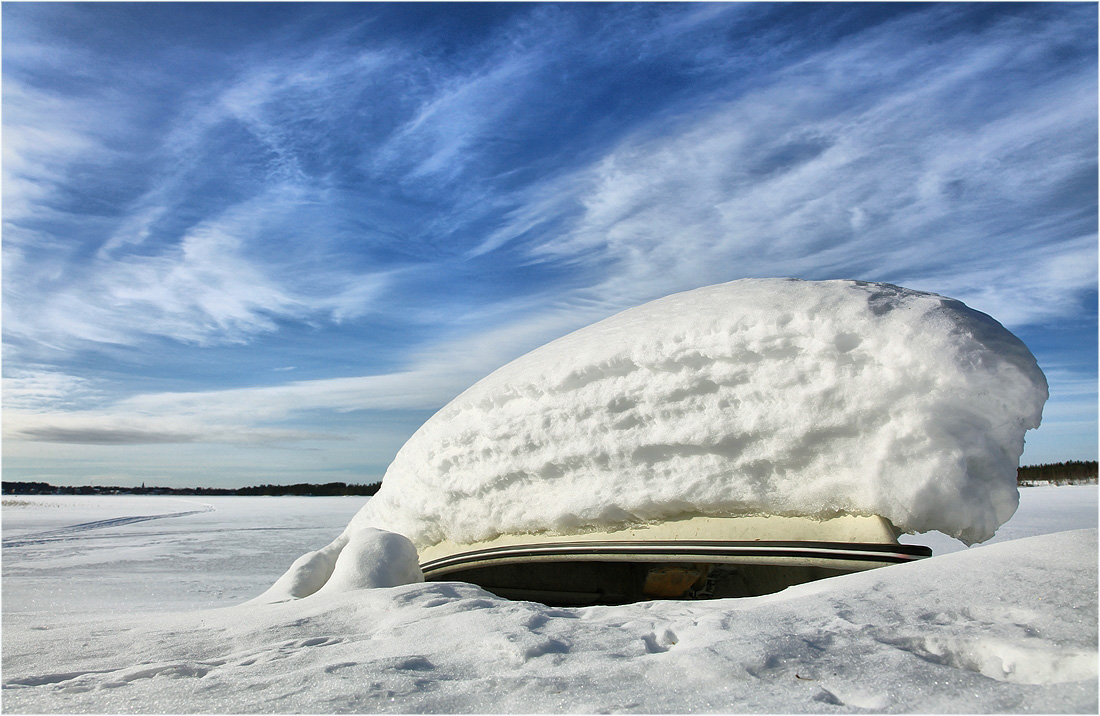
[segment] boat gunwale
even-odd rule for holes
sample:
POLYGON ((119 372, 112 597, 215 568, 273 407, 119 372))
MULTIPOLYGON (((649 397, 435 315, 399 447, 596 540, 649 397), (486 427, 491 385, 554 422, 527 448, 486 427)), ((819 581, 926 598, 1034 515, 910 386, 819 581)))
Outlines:
POLYGON ((921 545, 798 540, 617 540, 613 541, 580 541, 539 544, 531 543, 465 550, 427 561, 420 565, 426 577, 443 575, 449 572, 495 564, 506 564, 538 561, 675 562, 750 563, 777 560, 780 565, 800 562, 849 564, 856 570, 861 569, 853 563, 868 562, 874 566, 911 562, 931 556, 931 549, 921 545))

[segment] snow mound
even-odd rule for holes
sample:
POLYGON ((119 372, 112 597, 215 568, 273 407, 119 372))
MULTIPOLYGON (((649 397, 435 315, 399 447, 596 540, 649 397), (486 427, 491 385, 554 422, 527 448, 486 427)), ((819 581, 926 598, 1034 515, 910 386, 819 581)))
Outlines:
POLYGON ((379 490, 348 527, 373 526, 406 535, 419 547, 447 539, 462 543, 514 532, 562 532, 687 515, 790 514, 823 516, 846 513, 881 515, 904 531, 938 530, 969 543, 987 540, 1017 507, 1016 472, 1026 430, 1038 427, 1048 390, 1045 378, 1025 344, 990 317, 949 298, 874 282, 747 279, 673 295, 623 312, 542 346, 479 381, 428 420, 398 452, 379 490))
POLYGON ((419 565, 417 550, 407 538, 399 534, 371 528, 365 528, 358 531, 343 549, 330 577, 319 591, 324 592, 328 591, 343 592, 358 589, 391 587, 425 581, 419 565))
POLYGON ((358 589, 391 587, 424 581, 415 546, 404 536, 373 528, 367 527, 347 531, 323 549, 307 553, 296 560, 285 574, 262 595, 250 601, 254 603, 274 603, 301 598, 317 593, 347 592, 358 589))

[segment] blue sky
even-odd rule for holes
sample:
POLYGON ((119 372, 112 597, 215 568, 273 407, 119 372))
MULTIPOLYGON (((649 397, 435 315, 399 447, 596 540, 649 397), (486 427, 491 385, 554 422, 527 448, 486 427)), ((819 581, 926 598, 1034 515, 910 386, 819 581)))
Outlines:
POLYGON ((377 481, 401 444, 432 413, 491 370, 553 338, 628 307, 677 291, 744 277, 859 278, 941 293, 993 315, 1030 345, 1052 386, 1042 428, 1028 434, 1024 464, 1097 457, 1097 8, 1095 4, 442 4, 8 3, 3 6, 3 479, 75 484, 243 485, 264 483, 377 481))

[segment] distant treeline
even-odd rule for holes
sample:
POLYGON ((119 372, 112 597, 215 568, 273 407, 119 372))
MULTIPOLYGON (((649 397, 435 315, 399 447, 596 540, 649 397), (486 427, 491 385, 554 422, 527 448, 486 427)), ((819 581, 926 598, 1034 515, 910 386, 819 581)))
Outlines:
MULTIPOLYGON (((107 494, 158 494, 212 496, 224 495, 253 496, 372 496, 380 489, 380 483, 363 485, 338 482, 319 484, 270 485, 266 484, 240 488, 178 488, 156 487, 84 486, 54 486, 44 482, 16 482, 2 481, 2 494, 75 494, 84 495, 107 494)), ((1063 484, 1096 483, 1098 474, 1098 461, 1068 461, 1058 463, 1019 467, 1017 478, 1018 484, 1025 485, 1040 483, 1063 484)))
POLYGON ((1069 461, 1063 462, 1019 467, 1018 472, 1018 484, 1031 484, 1040 482, 1057 484, 1096 483, 1098 474, 1098 461, 1069 461))
POLYGON ((54 486, 44 482, 14 482, 2 481, 2 494, 75 494, 84 495, 107 494, 156 494, 214 496, 224 495, 255 496, 371 496, 379 490, 380 483, 364 485, 335 482, 323 484, 264 485, 239 488, 178 488, 156 487, 82 486, 54 486))

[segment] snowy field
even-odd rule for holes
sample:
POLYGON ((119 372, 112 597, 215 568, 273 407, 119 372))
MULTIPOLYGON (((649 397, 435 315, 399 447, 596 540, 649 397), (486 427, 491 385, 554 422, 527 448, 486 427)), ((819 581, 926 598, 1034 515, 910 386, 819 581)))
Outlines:
POLYGON ((969 548, 938 534, 905 538, 932 545, 938 555, 927 560, 795 587, 773 596, 703 602, 647 602, 627 606, 566 609, 500 599, 468 584, 431 583, 321 595, 282 604, 238 606, 268 588, 300 554, 328 543, 363 505, 363 498, 5 496, 3 503, 3 709, 8 712, 685 712, 1097 712, 1097 486, 1022 488, 1020 509, 987 545, 969 548))

